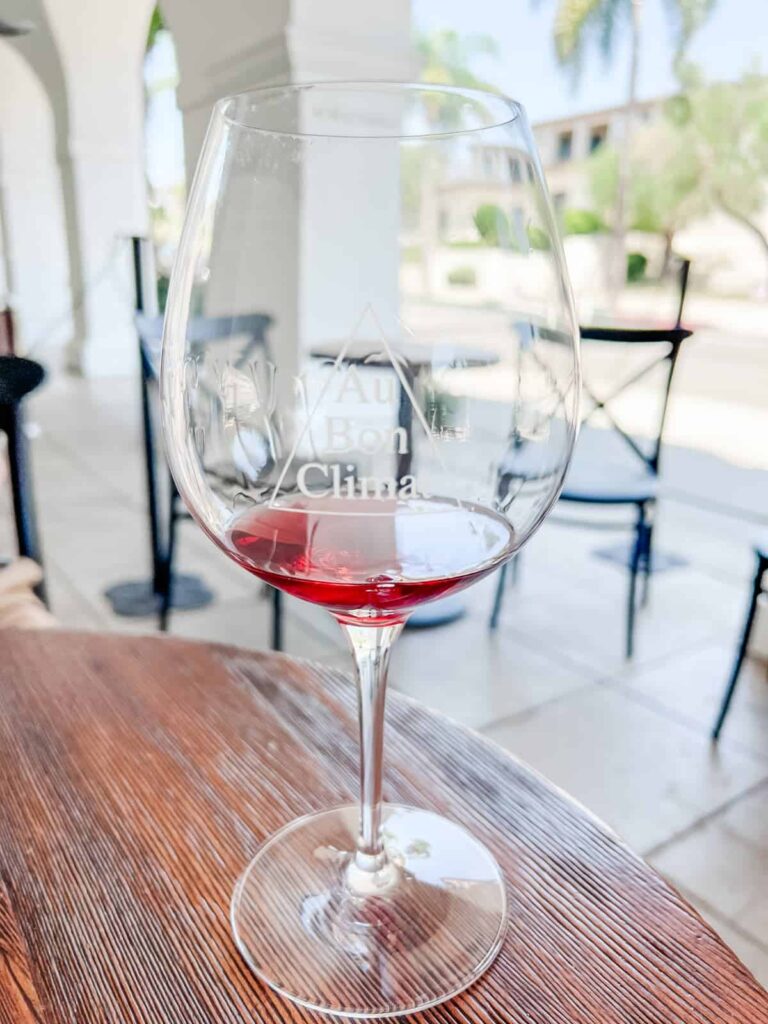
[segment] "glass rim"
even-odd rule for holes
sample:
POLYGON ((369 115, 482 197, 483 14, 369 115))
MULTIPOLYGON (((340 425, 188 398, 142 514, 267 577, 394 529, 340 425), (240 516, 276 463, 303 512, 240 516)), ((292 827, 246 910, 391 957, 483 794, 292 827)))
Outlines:
POLYGON ((215 112, 231 127, 266 136, 302 139, 314 139, 346 141, 423 141, 475 135, 509 126, 525 116, 523 105, 505 94, 479 88, 413 81, 351 79, 277 83, 257 87, 221 97, 214 105, 215 112), (236 103, 251 97, 262 98, 283 93, 299 95, 310 90, 325 91, 366 91, 383 93, 437 93, 449 96, 463 96, 478 103, 491 104, 507 115, 489 118, 487 123, 467 128, 401 133, 309 132, 272 128, 249 123, 232 113, 231 108, 236 103))

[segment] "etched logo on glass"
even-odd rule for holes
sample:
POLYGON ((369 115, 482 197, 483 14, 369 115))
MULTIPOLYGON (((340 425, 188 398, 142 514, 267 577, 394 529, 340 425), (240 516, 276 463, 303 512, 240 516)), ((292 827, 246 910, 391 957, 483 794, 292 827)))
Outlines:
POLYGON ((295 487, 304 496, 312 498, 364 498, 373 499, 430 497, 419 489, 412 467, 415 430, 422 431, 432 444, 434 439, 415 393, 415 372, 408 360, 393 347, 371 305, 364 310, 355 328, 332 359, 328 356, 319 393, 307 399, 307 412, 273 487, 270 504, 275 504, 289 477, 295 472, 295 487), (318 456, 300 461, 299 452, 307 446, 318 456))

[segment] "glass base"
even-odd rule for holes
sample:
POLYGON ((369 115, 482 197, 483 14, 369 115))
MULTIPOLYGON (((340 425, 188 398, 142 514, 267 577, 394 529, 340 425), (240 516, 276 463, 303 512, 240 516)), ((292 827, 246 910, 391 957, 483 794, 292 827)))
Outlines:
POLYGON ((288 824, 265 842, 240 879, 234 894, 231 913, 234 936, 243 956, 258 978, 286 997, 312 1010, 353 1017, 390 1017, 426 1009, 462 991, 481 975, 499 951, 506 925, 506 894, 502 873, 489 851, 463 828, 431 812, 395 805, 384 805, 381 824, 389 863, 374 873, 363 871, 354 862, 359 812, 355 805, 309 815, 288 824))

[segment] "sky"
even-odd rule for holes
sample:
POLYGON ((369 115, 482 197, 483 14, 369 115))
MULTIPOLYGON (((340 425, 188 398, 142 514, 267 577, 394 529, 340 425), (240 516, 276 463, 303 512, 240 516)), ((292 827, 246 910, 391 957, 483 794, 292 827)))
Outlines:
POLYGON ((156 88, 162 83, 174 80, 176 76, 176 61, 172 38, 168 32, 159 32, 155 46, 145 60, 144 78, 150 93, 146 108, 145 128, 146 138, 146 166, 148 178, 153 187, 160 189, 172 188, 183 182, 185 177, 183 124, 181 116, 177 108, 175 91, 171 88, 156 88))
MULTIPOLYGON (((552 28, 557 0, 412 0, 415 29, 422 31, 449 28, 464 34, 489 34, 497 40, 500 59, 482 58, 471 69, 525 106, 532 121, 552 119, 623 103, 628 71, 628 49, 626 32, 617 36, 614 57, 607 67, 599 51, 589 56, 576 89, 556 62, 552 41, 552 28)), ((718 0, 709 21, 693 39, 688 56, 701 66, 709 80, 736 78, 754 62, 762 60, 762 70, 768 72, 768 0, 718 0)), ((671 34, 663 0, 646 0, 640 66, 640 97, 650 98, 674 92, 671 34)))

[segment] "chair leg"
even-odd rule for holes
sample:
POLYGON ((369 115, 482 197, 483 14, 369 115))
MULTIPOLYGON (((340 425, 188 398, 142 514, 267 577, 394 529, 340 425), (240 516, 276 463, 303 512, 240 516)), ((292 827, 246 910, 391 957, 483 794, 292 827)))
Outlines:
POLYGON ((508 562, 503 564, 497 575, 497 582, 492 611, 489 624, 491 631, 495 631, 498 626, 506 579, 509 564, 508 562))
POLYGON ((625 655, 628 660, 632 658, 634 651, 634 635, 637 599, 637 580, 647 529, 644 506, 639 506, 635 535, 635 542, 633 546, 630 564, 630 577, 628 601, 626 633, 626 642, 625 655))
POLYGON ((173 578, 173 572, 178 514, 177 504, 178 500, 178 492, 173 481, 171 479, 170 490, 169 513, 166 549, 162 560, 158 591, 160 603, 158 627, 161 632, 167 632, 172 602, 173 578))
POLYGON ((511 572, 511 583, 513 587, 517 585, 519 581, 519 574, 521 558, 521 554, 519 550, 512 558, 509 563, 511 572))
MULTIPOLYGON (((39 541, 32 489, 32 480, 28 454, 27 440, 24 432, 22 412, 18 404, 3 406, 0 410, 0 428, 6 433, 9 465, 17 540, 19 555, 33 560, 43 568, 41 547, 39 541)), ((44 580, 34 588, 37 596, 48 605, 44 580)))
POLYGON ((490 619, 490 630, 495 630, 498 626, 503 598, 504 591, 506 587, 507 575, 509 571, 510 577, 510 582, 513 587, 517 585, 519 581, 519 575, 521 556, 519 550, 508 562, 504 563, 499 571, 492 612, 490 619))
POLYGON ((642 572, 641 609, 647 606, 649 598, 649 587, 652 568, 653 523, 647 523, 645 530, 645 536, 642 555, 642 572))
POLYGON ((272 650, 279 652, 283 651, 283 595, 282 591, 276 588, 272 588, 272 650))
POLYGON ((150 539, 152 566, 152 588, 158 594, 161 590, 164 558, 160 521, 160 500, 157 476, 155 430, 152 414, 149 385, 152 375, 148 357, 142 347, 140 352, 141 356, 141 379, 142 433, 147 494, 147 507, 150 530, 150 539))
POLYGON ((762 590, 762 578, 768 567, 768 560, 759 556, 757 571, 753 582, 753 586, 747 614, 735 660, 712 733, 712 739, 717 742, 730 707, 736 688, 741 668, 748 648, 757 608, 758 598, 762 590))

